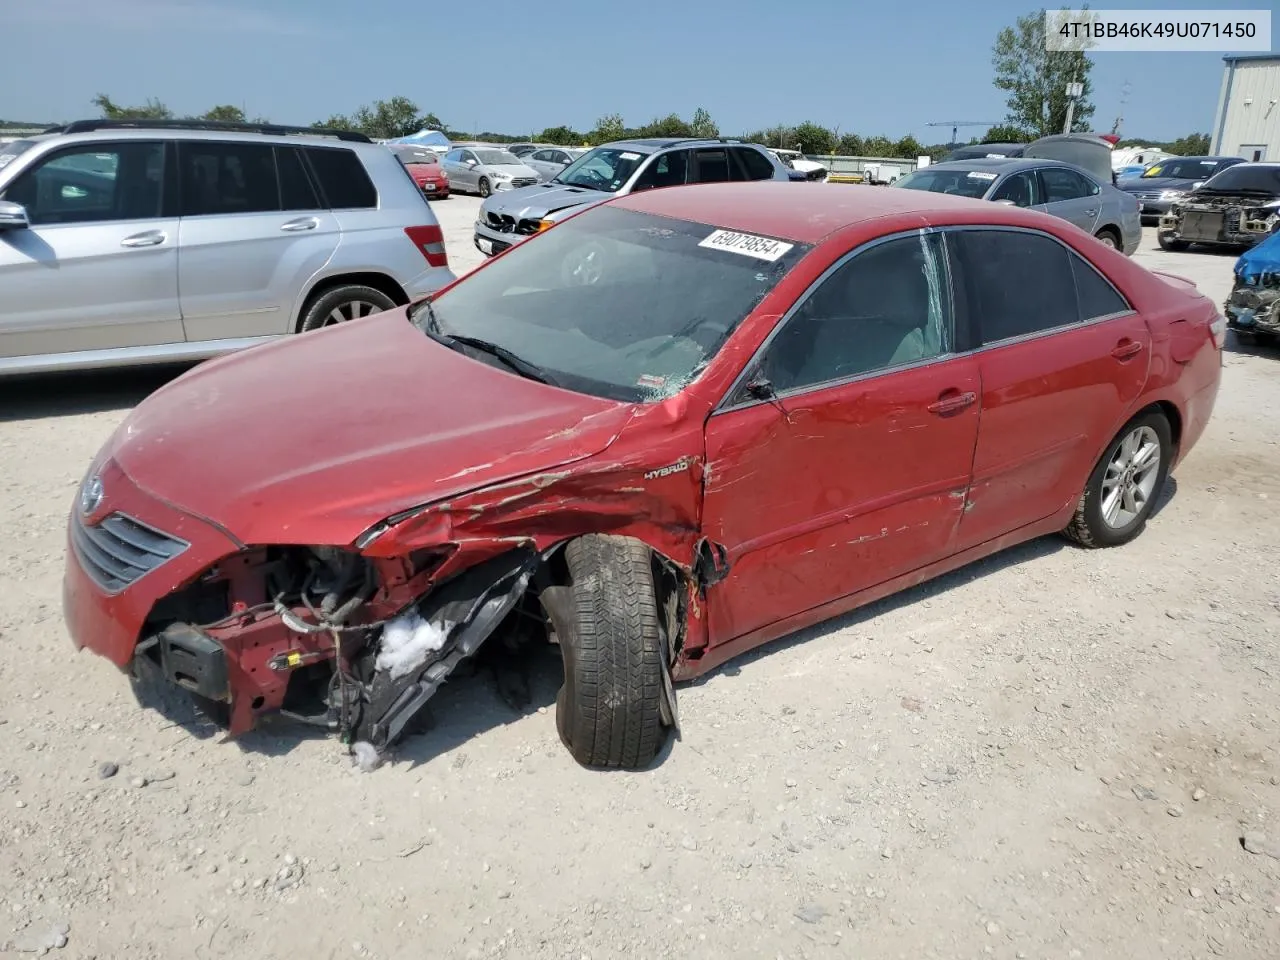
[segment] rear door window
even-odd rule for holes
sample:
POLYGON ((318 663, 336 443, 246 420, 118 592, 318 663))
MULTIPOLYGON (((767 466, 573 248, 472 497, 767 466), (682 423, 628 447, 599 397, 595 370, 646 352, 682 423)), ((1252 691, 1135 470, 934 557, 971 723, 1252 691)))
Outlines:
POLYGON ((1027 231, 980 229, 955 231, 950 238, 957 246, 970 299, 970 314, 984 345, 1041 333, 1078 324, 1081 316, 1076 289, 1076 278, 1068 250, 1054 238, 1027 231))
POLYGON ((269 144, 184 140, 179 142, 178 148, 183 216, 227 215, 269 212, 277 212, 282 209, 273 147, 269 144))
POLYGON ((693 150, 693 167, 689 182, 696 183, 726 182, 730 180, 730 172, 728 152, 723 148, 693 150))
POLYGON ((362 163, 354 151, 347 148, 317 147, 305 147, 305 152, 318 182, 323 199, 331 209, 372 209, 378 207, 378 196, 377 191, 362 163))
POLYGON ((1097 193, 1099 187, 1073 171, 1061 168, 1042 168, 1037 171, 1044 191, 1044 204, 1084 198, 1097 193))
POLYGON ((323 209, 302 159, 296 148, 278 146, 275 148, 282 209, 286 211, 323 209))

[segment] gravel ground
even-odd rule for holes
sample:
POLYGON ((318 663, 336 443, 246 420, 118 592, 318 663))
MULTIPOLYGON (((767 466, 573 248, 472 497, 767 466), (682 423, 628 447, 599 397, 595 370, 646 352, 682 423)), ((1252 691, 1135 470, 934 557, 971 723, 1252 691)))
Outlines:
MULTIPOLYGON (((23 950, 83 958, 551 958, 658 957, 1063 958, 1274 958, 1280 954, 1280 635, 1280 473, 1280 356, 1230 344, 1216 416, 1142 538, 1121 550, 1090 552, 1047 538, 776 644, 679 691, 684 736, 649 773, 603 774, 579 769, 555 738, 553 701, 560 668, 549 658, 534 678, 535 707, 516 717, 480 677, 452 683, 434 702, 435 728, 403 745, 396 763, 362 775, 335 742, 276 723, 238 743, 192 733, 135 708, 124 678, 103 660, 71 652, 59 615, 64 519, 85 465, 129 407, 173 371, 31 379, 0 384, 0 643, 0 885, 0 955, 23 950)), ((1139 260, 1192 277, 1220 303, 1228 289, 1232 255, 1160 253, 1149 230, 1139 260)), ((477 262, 469 231, 477 200, 458 196, 437 204, 456 268, 477 262)))

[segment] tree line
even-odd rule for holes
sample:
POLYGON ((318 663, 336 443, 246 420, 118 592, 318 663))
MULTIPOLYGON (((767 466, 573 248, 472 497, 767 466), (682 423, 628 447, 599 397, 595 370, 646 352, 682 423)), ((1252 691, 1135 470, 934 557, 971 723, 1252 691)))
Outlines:
MULTIPOLYGON (((1024 15, 996 35, 991 54, 994 86, 1007 94, 1005 120, 967 142, 1027 142, 1046 135, 1063 132, 1068 111, 1067 83, 1080 82, 1083 91, 1072 109, 1072 132, 1088 131, 1093 113, 1091 72, 1093 64, 1084 50, 1046 50, 1044 9, 1024 15)), ((517 134, 452 128, 431 112, 422 112, 416 103, 403 95, 361 106, 350 115, 336 114, 313 123, 311 127, 356 131, 377 139, 394 139, 426 129, 438 129, 452 140, 481 140, 500 144, 526 140, 564 145, 593 145, 633 137, 718 137, 722 132, 707 110, 699 106, 687 121, 675 112, 632 127, 617 112, 600 117, 589 131, 562 125, 517 134)), ((923 144, 913 136, 861 135, 807 121, 794 125, 783 124, 736 135, 741 139, 810 154, 914 158, 925 154, 939 160, 957 143, 923 144)), ((104 93, 91 101, 106 119, 173 119, 175 115, 163 102, 152 98, 137 106, 121 106, 104 93)), ((1142 144, 1182 155, 1203 155, 1209 148, 1208 134, 1196 133, 1171 141, 1120 140, 1119 146, 1142 144)), ((223 104, 190 119, 248 122, 242 107, 223 104)), ((1110 132, 1118 133, 1119 118, 1110 132)))

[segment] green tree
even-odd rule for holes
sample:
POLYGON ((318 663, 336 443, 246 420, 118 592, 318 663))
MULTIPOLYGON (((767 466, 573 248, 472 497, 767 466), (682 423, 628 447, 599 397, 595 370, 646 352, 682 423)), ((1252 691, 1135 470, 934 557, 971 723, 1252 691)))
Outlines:
POLYGON ((1089 75, 1093 65, 1083 50, 1047 51, 1044 9, 1018 18, 1015 25, 1001 29, 994 44, 992 57, 996 87, 1008 93, 1007 124, 1028 131, 1034 138, 1063 132, 1068 108, 1067 83, 1076 82, 1083 84, 1083 93, 1074 106, 1072 131, 1086 131, 1095 108, 1090 99, 1092 87, 1089 75))
POLYGON ((102 118, 113 120, 149 120, 172 119, 173 112, 159 100, 149 98, 143 106, 119 106, 108 95, 100 93, 90 102, 101 111, 102 118))
POLYGON ((982 139, 983 142, 998 143, 1002 142, 1009 143, 1025 143, 1035 139, 1034 135, 1029 133, 1021 127, 1014 124, 1005 123, 993 126, 988 129, 982 139))
POLYGON ((848 133, 842 136, 837 149, 840 154, 847 156, 859 156, 864 155, 865 145, 862 137, 856 134, 848 133))
POLYGON ((581 143, 586 138, 583 134, 563 125, 544 129, 539 135, 534 138, 537 142, 551 143, 563 146, 575 146, 581 143))
POLYGON ((925 148, 914 136, 908 135, 895 142, 893 146, 893 156, 905 158, 913 159, 925 153, 925 148))
POLYGON ((443 129, 445 125, 432 113, 420 114, 417 104, 403 96, 395 96, 388 100, 377 100, 371 105, 363 105, 349 116, 335 114, 312 125, 316 128, 347 130, 363 133, 373 139, 394 139, 416 133, 424 128, 443 129))
POLYGON ((796 148, 807 154, 830 154, 834 151, 837 141, 832 131, 822 126, 806 120, 791 131, 796 148))
POLYGON ((878 135, 864 139, 864 155, 870 157, 889 157, 894 156, 894 143, 886 136, 878 135))
POLYGON ((594 145, 621 139, 626 135, 626 129, 621 114, 614 113, 602 117, 598 119, 594 128, 588 135, 587 139, 594 145))
POLYGON ((715 138, 720 136, 719 129, 708 112, 704 108, 700 107, 696 109, 689 125, 694 137, 715 138))
POLYGON ((214 121, 242 123, 246 122, 247 118, 242 108, 231 105, 218 105, 205 112, 199 119, 214 121))
POLYGON ((655 119, 638 130, 636 135, 647 137, 689 137, 694 136, 691 125, 685 121, 674 112, 664 117, 655 119))
POLYGON ((1169 152, 1179 156, 1203 156, 1208 154, 1210 147, 1210 139, 1208 134, 1202 133, 1195 133, 1178 139, 1169 144, 1167 148, 1169 152))

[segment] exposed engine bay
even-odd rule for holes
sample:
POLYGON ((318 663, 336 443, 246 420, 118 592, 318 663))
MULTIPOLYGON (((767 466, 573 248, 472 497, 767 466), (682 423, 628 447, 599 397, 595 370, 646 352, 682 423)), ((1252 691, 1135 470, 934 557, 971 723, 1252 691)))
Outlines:
MULTIPOLYGON (((274 547, 250 549, 224 559, 186 587, 165 597, 152 608, 130 670, 137 690, 149 684, 175 685, 191 695, 204 714, 237 735, 253 728, 261 715, 272 712, 335 733, 357 753, 373 751, 380 759, 397 740, 415 729, 414 721, 445 680, 492 636, 498 658, 514 659, 530 644, 558 643, 553 606, 560 545, 541 552, 527 543, 437 579, 452 550, 423 550, 404 558, 382 559, 335 547, 274 547)), ((671 663, 678 651, 684 610, 679 571, 659 565, 665 575, 663 620, 671 663)), ((664 715, 675 721, 674 691, 666 683, 664 715)))
POLYGON ((1174 203, 1169 210, 1159 221, 1160 232, 1172 239, 1190 243, 1212 243, 1242 245, 1252 245, 1270 234, 1280 223, 1280 210, 1273 198, 1261 199, 1257 195, 1223 195, 1196 196, 1174 203))
POLYGON ((1229 326, 1241 332, 1280 337, 1280 231, 1241 255, 1235 266, 1233 288, 1223 308, 1229 326))

